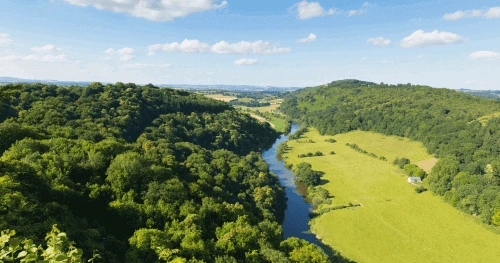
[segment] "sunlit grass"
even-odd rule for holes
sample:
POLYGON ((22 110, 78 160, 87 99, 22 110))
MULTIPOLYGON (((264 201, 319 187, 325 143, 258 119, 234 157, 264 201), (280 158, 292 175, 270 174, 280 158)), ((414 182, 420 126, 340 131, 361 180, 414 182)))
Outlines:
POLYGON ((406 177, 400 169, 392 165, 392 160, 397 157, 408 157, 413 163, 432 158, 426 151, 425 147, 420 143, 397 137, 391 137, 373 133, 357 131, 333 136, 320 136, 316 130, 312 129, 301 140, 311 139, 316 143, 299 143, 295 140, 288 143, 291 149, 285 156, 287 162, 295 164, 305 161, 312 164, 314 170, 322 170, 327 183, 323 185, 333 197, 331 206, 352 203, 360 203, 361 207, 331 211, 320 216, 312 221, 312 230, 326 243, 347 257, 360 262, 500 262, 500 236, 487 230, 470 216, 463 214, 428 191, 418 195, 411 185, 406 182, 406 177), (354 143, 367 152, 386 157, 385 161, 357 152, 344 144, 354 143), (324 153, 323 157, 298 158, 298 154, 320 151, 324 153), (323 142, 326 138, 336 138, 336 143, 323 142), (333 150, 336 155, 328 155, 333 150))

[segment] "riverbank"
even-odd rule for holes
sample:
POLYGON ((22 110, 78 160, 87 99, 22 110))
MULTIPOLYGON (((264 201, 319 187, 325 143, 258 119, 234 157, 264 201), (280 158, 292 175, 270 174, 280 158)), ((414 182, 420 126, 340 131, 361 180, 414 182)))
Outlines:
POLYGON ((319 216, 312 221, 312 231, 327 244, 347 257, 360 262, 493 262, 500 261, 500 253, 497 248, 500 244, 500 236, 490 232, 475 222, 473 218, 462 213, 429 192, 417 194, 411 185, 406 182, 406 175, 397 167, 392 165, 392 160, 396 157, 407 157, 414 163, 431 158, 421 144, 406 139, 359 131, 333 136, 322 136, 313 128, 301 138, 287 142, 290 150, 283 156, 287 162, 295 165, 301 162, 309 162, 313 169, 324 172, 322 186, 330 192, 332 205, 321 205, 326 208, 350 204, 361 204, 361 206, 334 210, 319 216), (356 144, 361 148, 380 157, 384 156, 387 161, 354 150, 345 143, 356 144), (323 156, 299 158, 300 154, 321 151, 323 156), (333 143, 324 141, 333 137, 337 142, 333 143))

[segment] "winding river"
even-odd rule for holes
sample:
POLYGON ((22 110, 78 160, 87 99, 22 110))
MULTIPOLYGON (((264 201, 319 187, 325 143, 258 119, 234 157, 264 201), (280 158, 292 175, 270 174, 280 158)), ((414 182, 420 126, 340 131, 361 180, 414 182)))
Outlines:
MULTIPOLYGON (((323 248, 324 250, 324 245, 310 232, 310 228, 308 224, 309 219, 309 214, 312 208, 311 204, 307 203, 303 196, 306 192, 305 186, 302 184, 295 184, 293 172, 285 168, 285 164, 283 160, 278 160, 276 153, 277 148, 280 143, 288 140, 288 136, 281 135, 275 142, 271 148, 262 153, 264 160, 268 163, 270 171, 278 176, 281 184, 285 189, 287 200, 287 208, 285 212, 285 218, 282 226, 285 239, 291 237, 297 237, 306 240, 323 248)), ((293 122, 291 131, 292 135, 300 126, 293 122)))

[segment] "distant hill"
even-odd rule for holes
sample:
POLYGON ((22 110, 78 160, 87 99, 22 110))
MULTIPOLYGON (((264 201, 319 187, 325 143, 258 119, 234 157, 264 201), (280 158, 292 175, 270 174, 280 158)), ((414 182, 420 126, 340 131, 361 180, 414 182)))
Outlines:
MULTIPOLYGON (((241 85, 200 85, 178 84, 154 84, 155 86, 162 87, 176 88, 179 89, 195 91, 198 90, 214 90, 237 91, 276 91, 281 92, 294 91, 302 88, 300 87, 285 87, 263 86, 241 85)), ((7 77, 0 77, 0 85, 4 84, 15 83, 36 83, 51 84, 63 86, 86 86, 90 85, 93 81, 69 81, 47 80, 27 79, 7 77)), ((111 83, 105 82, 100 82, 103 84, 109 84, 111 83)))
POLYGON ((500 100, 500 90, 475 90, 463 89, 459 89, 458 91, 469 94, 475 96, 481 97, 489 99, 500 100))

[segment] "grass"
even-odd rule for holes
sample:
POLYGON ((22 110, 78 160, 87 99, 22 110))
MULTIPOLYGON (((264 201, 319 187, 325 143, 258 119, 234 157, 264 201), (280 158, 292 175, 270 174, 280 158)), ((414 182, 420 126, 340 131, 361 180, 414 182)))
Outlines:
POLYGON ((285 119, 278 118, 274 117, 271 118, 267 120, 274 125, 275 130, 279 131, 280 132, 284 132, 286 122, 285 119))
POLYGON ((269 106, 259 107, 251 107, 241 106, 239 105, 235 106, 235 107, 240 109, 244 111, 246 111, 248 109, 252 110, 250 111, 255 111, 259 110, 261 112, 272 112, 270 111, 275 110, 281 105, 277 104, 273 104, 269 106))
POLYGON ((320 170, 324 172, 325 187, 333 197, 332 204, 325 207, 351 203, 361 203, 361 207, 331 211, 316 218, 311 222, 312 231, 327 244, 345 256, 359 262, 500 262, 500 236, 477 223, 473 217, 463 214, 428 191, 420 194, 416 193, 411 185, 406 182, 406 177, 400 169, 392 165, 392 160, 396 157, 407 157, 414 163, 432 159, 422 144, 398 137, 386 136, 374 133, 357 131, 333 136, 320 136, 316 130, 312 129, 300 140, 309 139, 315 140, 314 144, 301 144, 295 140, 288 143, 291 149, 285 156, 287 163, 310 162, 315 170, 320 170), (355 143, 362 149, 380 156, 385 156, 388 161, 383 161, 358 152, 345 145, 347 143, 355 143), (319 151, 325 153, 323 157, 298 158, 297 154, 319 151), (334 137, 338 143, 328 143, 323 140, 334 137), (335 151, 336 155, 327 155, 331 151, 335 151))
POLYGON ((218 100, 226 102, 230 102, 231 101, 236 100, 239 98, 232 96, 227 96, 220 94, 213 94, 209 95, 204 95, 207 97, 218 100))
POLYGON ((243 112, 248 113, 249 113, 255 118, 261 121, 266 121, 272 124, 273 128, 278 131, 280 132, 284 132, 286 122, 285 119, 284 115, 280 114, 278 114, 284 118, 280 118, 274 117, 266 119, 261 117, 257 117, 255 114, 251 114, 252 112, 256 112, 257 110, 263 113, 264 112, 271 112, 276 109, 281 105, 277 104, 271 104, 273 105, 262 107, 249 107, 237 105, 235 107, 243 112), (247 112, 247 110, 250 110, 250 112, 247 112))

